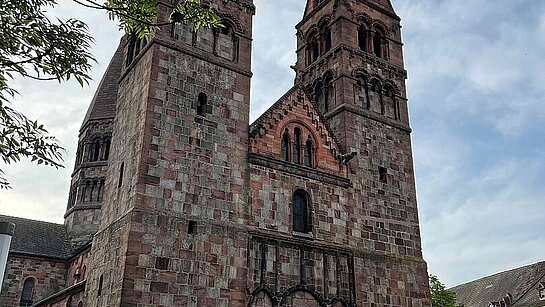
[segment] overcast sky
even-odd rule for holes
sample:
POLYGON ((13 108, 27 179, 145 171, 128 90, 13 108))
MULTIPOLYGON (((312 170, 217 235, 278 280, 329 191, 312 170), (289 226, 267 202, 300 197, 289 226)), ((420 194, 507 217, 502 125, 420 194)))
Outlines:
MULTIPOLYGON (((402 20, 406 67, 408 71, 408 90, 418 194, 424 254, 430 273, 438 275, 441 281, 451 286, 497 272, 542 260, 545 254, 545 140, 545 111, 542 100, 545 94, 545 1, 525 0, 394 0, 393 4, 402 20)), ((86 20, 96 41, 93 52, 98 61, 93 70, 94 81, 83 89, 73 82, 66 84, 16 81, 11 84, 22 93, 15 106, 31 117, 40 119, 67 149, 65 169, 57 170, 25 163, 9 166, 1 165, 14 190, 0 192, 0 213, 62 223, 67 199, 70 174, 73 167, 78 130, 88 105, 121 35, 103 13, 80 8, 67 0, 62 0, 54 13, 63 17, 76 17, 86 20)), ((254 0, 258 10, 254 20, 254 43, 251 115, 253 120, 293 85, 293 73, 289 67, 295 62, 295 25, 302 17, 304 0, 254 0)))

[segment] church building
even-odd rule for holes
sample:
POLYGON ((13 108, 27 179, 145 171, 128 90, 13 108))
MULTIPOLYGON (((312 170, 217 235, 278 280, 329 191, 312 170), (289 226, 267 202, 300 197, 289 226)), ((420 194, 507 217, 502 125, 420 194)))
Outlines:
MULTIPOLYGON (((80 129, 78 151, 63 225, 4 216, 0 218, 17 224, 0 293, 0 307, 27 306, 53 307, 84 306, 296 307, 376 307, 383 306, 430 307, 427 266, 422 256, 406 90, 400 21, 389 0, 308 0, 301 21, 296 25, 297 57, 294 85, 254 122, 249 124, 252 34, 252 23, 256 8, 252 0, 207 0, 222 19, 222 28, 201 28, 194 33, 189 25, 165 26, 147 41, 130 36, 123 37, 97 90, 80 129)), ((176 0, 158 0, 161 21, 167 19, 176 0)))

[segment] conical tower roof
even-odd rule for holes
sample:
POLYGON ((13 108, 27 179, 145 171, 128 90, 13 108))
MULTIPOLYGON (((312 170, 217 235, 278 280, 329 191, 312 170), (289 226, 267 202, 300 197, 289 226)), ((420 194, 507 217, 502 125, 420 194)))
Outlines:
POLYGON ((123 62, 123 39, 122 39, 108 66, 104 75, 98 86, 94 96, 90 104, 82 124, 82 130, 90 121, 114 118, 116 111, 116 106, 118 86, 118 79, 120 78, 123 62))

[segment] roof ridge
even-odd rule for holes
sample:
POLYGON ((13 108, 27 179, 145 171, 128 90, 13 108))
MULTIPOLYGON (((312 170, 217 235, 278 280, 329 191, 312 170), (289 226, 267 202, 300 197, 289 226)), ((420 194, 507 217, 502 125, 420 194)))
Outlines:
POLYGON ((0 219, 1 221, 3 217, 14 219, 18 219, 27 221, 31 221, 41 223, 50 224, 60 226, 66 226, 62 223, 49 222, 47 221, 39 220, 31 218, 27 218, 15 216, 4 215, 0 214, 0 219))
POLYGON ((533 266, 535 266, 541 264, 545 264, 545 260, 541 260, 534 263, 521 266, 494 273, 468 281, 449 288, 450 289, 457 288, 457 287, 472 283, 477 281, 482 280, 496 276, 503 274, 507 274, 507 273, 519 270, 533 266))

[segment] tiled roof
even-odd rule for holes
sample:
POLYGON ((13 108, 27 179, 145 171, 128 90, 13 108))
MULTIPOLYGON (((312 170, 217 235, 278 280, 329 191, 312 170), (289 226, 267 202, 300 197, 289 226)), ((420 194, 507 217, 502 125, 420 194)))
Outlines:
POLYGON ((15 224, 15 232, 13 236, 10 248, 10 252, 14 253, 50 258, 67 259, 73 254, 73 248, 71 247, 66 228, 63 224, 58 224, 21 218, 9 216, 0 215, 0 221, 7 221, 15 224))
POLYGON ((124 49, 123 50, 124 40, 122 39, 108 66, 104 75, 98 86, 92 101, 88 109, 83 122, 83 127, 90 121, 100 119, 111 118, 115 117, 118 86, 118 79, 120 78, 123 65, 124 49))
POLYGON ((540 302, 537 288, 540 281, 545 280, 545 261, 499 273, 470 282, 454 287, 451 290, 457 293, 457 301, 467 307, 487 307, 490 302, 499 302, 509 293, 512 297, 512 302, 511 306, 521 307, 540 306, 545 306, 545 302, 540 302))

